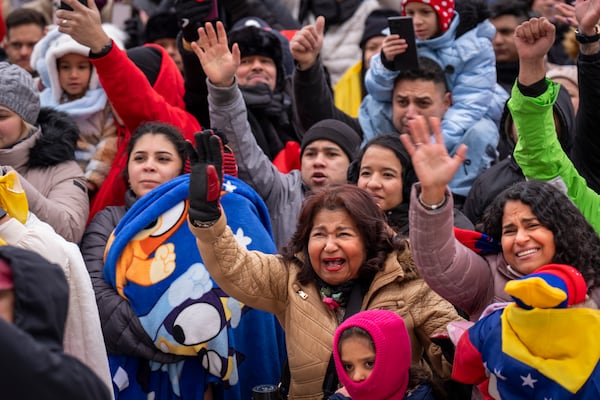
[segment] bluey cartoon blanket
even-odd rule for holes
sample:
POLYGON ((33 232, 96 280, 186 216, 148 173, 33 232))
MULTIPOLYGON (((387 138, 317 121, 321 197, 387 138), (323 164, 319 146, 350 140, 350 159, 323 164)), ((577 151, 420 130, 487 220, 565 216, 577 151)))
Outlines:
MULTIPOLYGON (((252 309, 225 294, 210 277, 202 262, 193 234, 189 231, 187 223, 189 175, 183 175, 158 187, 137 201, 120 222, 112 234, 106 247, 104 277, 131 305, 145 329, 158 348, 165 352, 186 356, 185 360, 172 364, 162 364, 125 356, 109 356, 116 399, 186 399, 203 400, 207 383, 214 383, 215 399, 250 400, 252 387, 259 384, 278 382, 285 353, 283 332, 272 314, 252 309)), ((272 238, 268 212, 261 198, 241 180, 225 175, 221 203, 229 224, 241 244, 252 250, 273 253, 277 250, 272 238)))

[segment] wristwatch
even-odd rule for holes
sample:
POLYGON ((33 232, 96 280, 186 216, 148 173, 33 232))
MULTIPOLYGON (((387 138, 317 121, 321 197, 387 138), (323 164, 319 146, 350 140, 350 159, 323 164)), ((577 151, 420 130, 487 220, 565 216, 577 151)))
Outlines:
POLYGON ((108 54, 112 48, 113 46, 113 40, 111 39, 109 43, 104 46, 100 51, 96 53, 94 52, 90 49, 89 54, 89 58, 95 59, 100 58, 108 54))
POLYGON ((600 40, 600 26, 596 25, 594 28, 596 33, 590 36, 580 33, 578 29, 575 30, 575 37, 578 42, 582 44, 594 43, 600 40))
POLYGON ((7 213, 1 206, 0 208, 0 220, 6 216, 7 214, 7 213))

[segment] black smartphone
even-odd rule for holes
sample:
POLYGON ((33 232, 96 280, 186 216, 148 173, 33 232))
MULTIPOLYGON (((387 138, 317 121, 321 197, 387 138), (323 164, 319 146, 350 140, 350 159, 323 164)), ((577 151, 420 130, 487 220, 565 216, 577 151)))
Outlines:
POLYGON ((412 17, 406 16, 399 16, 397 17, 388 17, 388 23, 391 34, 396 34, 406 41, 408 45, 407 51, 394 57, 394 70, 404 70, 417 69, 419 68, 418 55, 412 17))
MULTIPOLYGON (((73 8, 62 1, 61 0, 59 7, 57 8, 71 11, 73 11, 73 8)), ((87 7, 87 0, 78 0, 80 3, 87 7)))

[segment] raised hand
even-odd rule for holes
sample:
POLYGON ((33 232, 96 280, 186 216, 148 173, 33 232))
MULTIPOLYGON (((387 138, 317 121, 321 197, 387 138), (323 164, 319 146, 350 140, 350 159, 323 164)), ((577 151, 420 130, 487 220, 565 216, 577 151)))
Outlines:
POLYGON ((515 29, 514 39, 519 57, 519 82, 524 85, 530 85, 542 79, 545 75, 545 67, 544 58, 554 43, 555 37, 555 26, 545 18, 533 18, 524 22, 515 29))
POLYGON ((429 204, 438 204, 443 200, 448 183, 452 180, 456 172, 465 159, 467 148, 464 144, 460 145, 454 156, 450 156, 444 144, 441 132, 441 123, 439 118, 431 117, 427 121, 424 116, 419 116, 409 122, 410 135, 402 134, 400 138, 411 158, 415 172, 421 184, 423 201, 429 204), (435 141, 431 142, 431 132, 435 141))
POLYGON ((306 25, 296 33, 290 42, 290 50, 300 69, 303 70, 310 68, 316 61, 323 45, 323 39, 325 23, 324 17, 319 16, 316 20, 314 25, 306 25))
POLYGON ((234 81, 234 77, 240 64, 240 52, 237 43, 233 45, 231 51, 229 49, 227 36, 222 22, 218 21, 216 24, 216 31, 211 23, 206 23, 204 28, 198 28, 199 40, 191 43, 192 49, 197 56, 205 73, 212 84, 223 87, 231 86, 234 81))
POLYGON ((76 0, 63 0, 63 2, 71 7, 73 11, 62 9, 57 9, 56 14, 58 29, 60 32, 68 34, 76 41, 84 46, 89 47, 93 52, 98 53, 110 42, 110 38, 104 31, 102 27, 100 13, 96 5, 94 0, 88 0, 87 7, 76 0))
POLYGON ((190 154, 191 170, 189 188, 189 219, 192 224, 199 227, 208 226, 218 220, 221 215, 220 198, 222 183, 223 146, 219 136, 215 134, 209 129, 195 134, 196 148, 188 143, 188 150, 190 154))
POLYGON ((520 61, 538 60, 543 59, 554 43, 555 33, 555 26, 545 18, 533 18, 524 22, 515 29, 515 43, 519 56, 520 61))

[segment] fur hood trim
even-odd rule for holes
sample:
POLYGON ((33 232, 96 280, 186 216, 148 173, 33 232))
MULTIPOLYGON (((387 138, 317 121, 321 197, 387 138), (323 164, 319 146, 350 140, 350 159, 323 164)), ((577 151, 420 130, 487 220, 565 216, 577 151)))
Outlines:
POLYGON ((79 130, 73 118, 66 113, 48 108, 41 108, 37 123, 41 130, 41 135, 31 149, 29 155, 29 159, 27 164, 29 168, 42 168, 57 165, 63 162, 68 161, 75 160, 75 152, 78 136, 79 138, 79 130))

